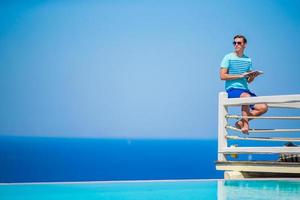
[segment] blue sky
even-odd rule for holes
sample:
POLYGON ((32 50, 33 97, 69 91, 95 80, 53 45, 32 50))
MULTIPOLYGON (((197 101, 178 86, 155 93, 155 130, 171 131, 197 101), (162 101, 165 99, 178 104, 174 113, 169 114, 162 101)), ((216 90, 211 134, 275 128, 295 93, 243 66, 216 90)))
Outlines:
POLYGON ((299 76, 300 72, 299 62, 300 30, 300 1, 256 1, 36 1, 0 3, 0 89, 1 93, 0 114, 0 135, 83 137, 118 138, 217 138, 217 93, 223 90, 224 84, 219 78, 220 63, 224 55, 232 51, 232 37, 236 34, 244 34, 249 40, 246 54, 252 58, 254 67, 265 72, 263 76, 258 78, 250 87, 257 95, 300 94, 299 76))

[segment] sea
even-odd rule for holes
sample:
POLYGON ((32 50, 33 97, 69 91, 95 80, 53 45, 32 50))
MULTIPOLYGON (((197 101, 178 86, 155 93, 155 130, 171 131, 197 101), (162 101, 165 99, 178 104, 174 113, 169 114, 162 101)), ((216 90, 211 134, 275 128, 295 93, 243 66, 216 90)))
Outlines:
MULTIPOLYGON (((215 166, 217 159, 217 139, 119 139, 85 138, 37 137, 0 136, 0 183, 41 182, 107 181, 128 180, 157 180, 180 179, 218 179, 223 178, 223 172, 215 170, 215 166)), ((228 156, 228 160, 274 160, 278 159, 278 155, 239 155, 237 158, 228 156)), ((266 146, 270 146, 270 144, 255 142, 242 143, 237 146, 252 146, 256 145, 266 146)), ((275 142, 275 146, 283 146, 283 143, 275 142)), ((229 142, 229 146, 238 144, 229 142)))
POLYGON ((5 183, 32 182, 52 182, 85 181, 126 180, 154 180, 177 179, 192 179, 223 178, 223 173, 215 170, 215 162, 217 159, 217 140, 163 139, 108 139, 86 138, 64 138, 0 136, 0 182, 5 183))

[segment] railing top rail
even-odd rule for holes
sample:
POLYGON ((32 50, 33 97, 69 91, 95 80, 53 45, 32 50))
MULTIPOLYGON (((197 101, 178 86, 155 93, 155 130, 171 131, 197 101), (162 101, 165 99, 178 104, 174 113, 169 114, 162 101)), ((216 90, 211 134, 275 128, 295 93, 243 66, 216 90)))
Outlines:
POLYGON ((260 103, 274 104, 274 107, 277 107, 278 104, 283 104, 282 107, 289 107, 300 108, 300 94, 295 94, 293 95, 284 95, 264 96, 255 97, 243 98, 224 98, 222 104, 226 106, 232 106, 247 105, 251 104, 260 103))

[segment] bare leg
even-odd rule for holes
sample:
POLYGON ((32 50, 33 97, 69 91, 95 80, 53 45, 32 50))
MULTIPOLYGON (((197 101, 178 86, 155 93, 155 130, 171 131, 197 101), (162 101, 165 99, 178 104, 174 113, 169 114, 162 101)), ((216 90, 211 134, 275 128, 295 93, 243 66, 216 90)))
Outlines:
MULTIPOLYGON (((246 117, 250 115, 251 115, 249 108, 249 106, 248 105, 244 105, 240 108, 242 108, 242 115, 243 117, 240 121, 236 122, 235 126, 240 129, 241 129, 241 130, 244 134, 248 134, 249 128, 248 118, 244 118, 246 115, 246 117)), ((240 96, 240 98, 249 97, 251 96, 247 93, 242 93, 240 96)))
POLYGON ((243 127, 242 125, 241 130, 244 134, 248 134, 249 128, 249 119, 247 118, 246 117, 251 115, 249 106, 247 105, 243 105, 242 108, 242 116, 243 118, 241 120, 243 124, 243 127))
POLYGON ((259 116, 267 112, 268 108, 267 104, 255 104, 254 106, 254 110, 253 110, 249 113, 251 113, 251 116, 259 116))
MULTIPOLYGON (((267 104, 255 104, 254 106, 254 110, 250 111, 249 106, 246 105, 242 106, 242 116, 244 117, 251 116, 259 116, 267 112, 268 108, 267 104)), ((244 134, 248 134, 249 128, 249 122, 251 119, 246 118, 242 118, 240 121, 236 122, 235 126, 240 129, 244 134)), ((240 97, 250 97, 250 95, 246 93, 242 93, 240 97)))

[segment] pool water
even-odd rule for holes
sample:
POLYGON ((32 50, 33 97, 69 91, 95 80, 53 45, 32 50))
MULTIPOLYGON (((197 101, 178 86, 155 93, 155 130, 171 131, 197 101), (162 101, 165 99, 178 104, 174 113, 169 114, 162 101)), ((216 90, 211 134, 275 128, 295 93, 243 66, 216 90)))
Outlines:
POLYGON ((15 200, 19 199, 26 200, 48 200, 52 199, 59 200, 63 199, 82 200, 92 199, 103 200, 163 200, 167 199, 172 200, 187 200, 202 199, 209 200, 213 199, 224 200, 245 200, 249 199, 254 200, 258 200, 270 199, 275 200, 292 199, 300 199, 300 180, 293 179, 291 180, 245 180, 241 181, 233 180, 194 180, 172 181, 132 181, 128 182, 124 181, 120 182, 88 182, 66 183, 52 183, 0 184, 0 200, 15 200))

